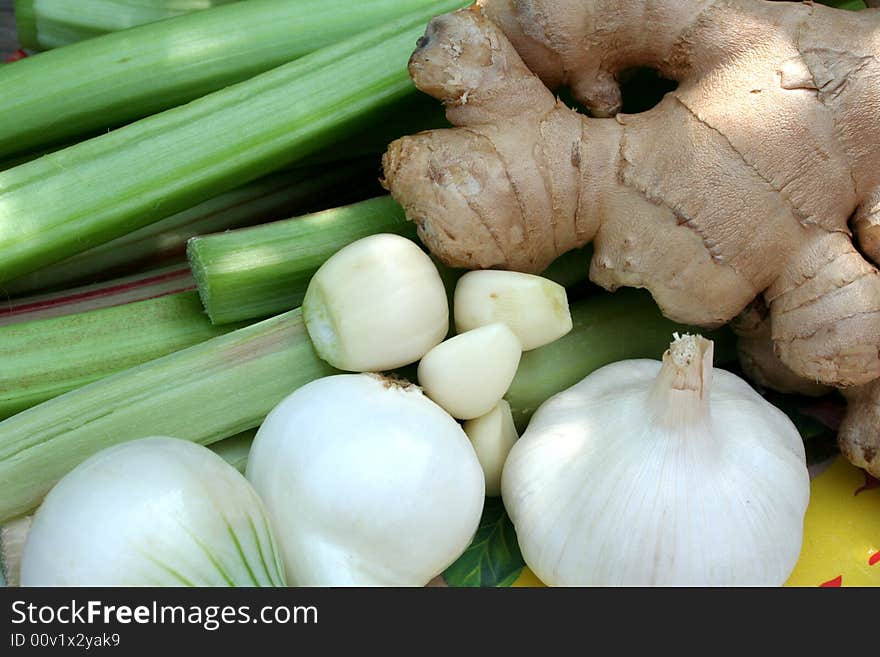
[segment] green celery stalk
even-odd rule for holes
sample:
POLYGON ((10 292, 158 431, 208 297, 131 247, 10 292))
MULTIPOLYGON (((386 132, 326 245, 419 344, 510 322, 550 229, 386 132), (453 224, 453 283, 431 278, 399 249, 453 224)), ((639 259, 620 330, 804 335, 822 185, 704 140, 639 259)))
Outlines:
POLYGON ((258 180, 67 259, 18 278, 3 286, 6 294, 19 295, 107 279, 113 276, 174 260, 184 260, 187 240, 192 237, 284 218, 294 212, 309 210, 320 206, 330 192, 335 199, 362 196, 376 184, 371 176, 375 167, 374 161, 360 160, 338 164, 335 168, 318 169, 310 168, 285 171, 258 180))
POLYGON ((213 323, 219 324, 269 316, 300 306, 311 278, 324 261, 346 245, 369 235, 385 232, 402 234, 415 239, 415 226, 406 220, 403 210, 389 195, 309 215, 226 233, 193 238, 188 244, 187 253, 203 304, 213 323))
POLYGON ((523 354, 517 374, 505 398, 510 403, 518 429, 522 431, 537 408, 550 397, 574 385, 599 368, 616 361, 637 358, 648 358, 659 360, 672 341, 673 333, 698 332, 715 341, 715 364, 724 364, 736 360, 736 338, 726 327, 718 331, 707 332, 678 324, 663 317, 647 292, 628 288, 611 294, 603 293, 571 306, 573 329, 568 335, 550 344, 523 354))
POLYGON ((238 0, 75 0, 15 0, 15 13, 20 42, 22 47, 34 50, 45 50, 62 46, 140 25, 233 2, 238 0))
MULTIPOLYGON (((352 134, 373 121, 391 103, 415 91, 407 71, 407 61, 428 20, 437 13, 461 6, 461 0, 438 0, 418 12, 198 100, 4 172, 0 176, 0 282, 8 281, 154 222, 296 161, 352 134)), ((252 0, 192 15, 197 16, 250 4, 252 0)))
MULTIPOLYGON (((3 91, 4 110, 0 117, 0 155, 9 155, 119 125, 180 105, 285 64, 314 51, 426 7, 439 6, 435 0, 372 0, 354 3, 349 0, 250 0, 221 6, 109 34, 27 58, 11 66, 0 67, 0 87, 3 91)), ((39 0, 36 14, 28 10, 35 4, 19 2, 19 28, 23 39, 30 43, 40 32, 39 0)), ((80 11, 80 2, 63 1, 66 14, 76 16, 80 11)), ((299 99, 298 92, 288 98, 299 99)))
MULTIPOLYGON (((126 369, 227 333, 237 326, 214 327, 205 315, 195 292, 183 292, 123 305, 0 327, 0 420, 70 391, 126 369)), ((94 404, 98 409, 103 405, 99 398, 94 404)))
POLYGON ((249 430, 235 436, 213 443, 209 447, 226 461, 244 475, 251 447, 256 434, 256 430, 249 430))
POLYGON ((104 448, 130 440, 155 435, 176 437, 207 445, 258 426, 272 408, 296 388, 312 380, 334 373, 314 352, 298 310, 207 341, 107 377, 0 421, 0 523, 32 510, 59 478, 85 459, 104 448))
POLYGON ((14 299, 0 303, 0 327, 113 307, 195 289, 195 282, 188 266, 184 263, 175 263, 167 266, 101 283, 49 293, 14 299))
MULTIPOLYGON (((263 318, 297 307, 301 304, 311 278, 324 261, 343 247, 361 238, 378 233, 396 233, 417 241, 415 225, 407 221, 402 208, 388 195, 304 216, 230 232, 193 238, 188 244, 187 253, 204 307, 215 324, 263 318)), ((583 281, 588 275, 590 249, 571 251, 557 259, 544 275, 566 286, 583 281)), ((451 291, 462 272, 443 267, 438 262, 438 267, 451 291)))
MULTIPOLYGON (((275 405, 297 388, 313 380, 336 372, 315 355, 300 314, 299 309, 113 375, 24 411, 0 423, 0 523, 32 510, 56 481, 85 458, 110 445, 150 435, 166 435, 208 444, 258 426, 275 405)), ((600 294, 573 305, 574 331, 558 342, 525 355, 508 397, 518 420, 528 417, 543 400, 573 384, 598 367, 618 359, 642 357, 659 358, 671 340, 672 331, 685 329, 665 319, 646 293, 625 291, 614 294, 600 294)), ((718 363, 734 356, 733 338, 727 333, 714 334, 718 363)))

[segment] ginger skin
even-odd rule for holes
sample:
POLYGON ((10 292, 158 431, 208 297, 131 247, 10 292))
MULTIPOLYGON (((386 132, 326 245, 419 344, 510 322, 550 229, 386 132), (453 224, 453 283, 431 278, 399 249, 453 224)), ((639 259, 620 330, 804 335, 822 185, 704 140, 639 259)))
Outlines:
MULTIPOLYGON (((810 396, 817 396, 830 393, 832 389, 799 377, 784 365, 774 352, 770 334, 770 323, 766 306, 756 301, 731 323, 731 327, 739 337, 738 352, 740 363, 745 374, 760 386, 784 393, 795 393, 810 396)), ((842 389, 842 393, 847 401, 847 409, 837 435, 838 444, 843 455, 853 464, 880 478, 880 433, 877 429, 880 424, 880 379, 869 384, 842 389)))
POLYGON ((880 273, 854 248, 848 226, 850 216, 864 254, 876 261, 880 254, 880 11, 846 12, 817 5, 745 0, 479 0, 479 6, 435 18, 410 61, 410 75, 421 90, 443 101, 454 129, 425 132, 393 142, 384 158, 385 184, 418 227, 423 241, 445 264, 472 269, 501 268, 537 273, 563 252, 594 242, 590 279, 610 290, 625 286, 648 288, 667 317, 710 328, 730 321, 757 297, 767 301, 774 350, 788 368, 809 381, 842 387, 865 384, 880 377, 880 273), (652 110, 638 115, 621 115, 617 74, 634 66, 651 66, 680 85, 652 110), (586 118, 563 105, 550 90, 565 85, 598 118, 586 118))

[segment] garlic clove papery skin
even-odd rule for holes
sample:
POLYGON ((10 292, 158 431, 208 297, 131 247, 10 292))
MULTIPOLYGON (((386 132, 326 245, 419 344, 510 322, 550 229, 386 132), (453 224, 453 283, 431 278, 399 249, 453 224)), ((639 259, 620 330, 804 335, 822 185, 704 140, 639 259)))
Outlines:
POLYGON ((526 564, 548 585, 778 586, 785 582, 798 559, 810 486, 802 440, 791 421, 734 374, 707 367, 704 351, 699 362, 690 363, 690 376, 677 376, 668 353, 665 364, 650 360, 625 361, 606 366, 543 404, 508 457, 502 476, 502 497, 515 527, 526 564), (681 385, 683 381, 696 382, 697 390, 681 385))
POLYGON ((102 450, 72 470, 51 490, 36 513, 24 549, 21 572, 21 586, 282 586, 286 584, 280 558, 263 506, 252 487, 240 473, 207 448, 197 444, 172 438, 156 437, 136 440, 102 450))
POLYGON ((573 326, 565 288, 553 281, 539 276, 510 271, 483 270, 466 273, 457 283, 453 300, 456 331, 461 333, 483 326, 499 322, 507 324, 519 340, 523 351, 529 351, 553 342, 570 332, 573 326))
POLYGON ((518 436, 509 403, 503 399, 487 414, 464 423, 463 427, 472 444, 483 469, 486 485, 486 495, 491 498, 501 495, 501 478, 504 464, 518 436))
POLYGON ((449 307, 445 287, 434 263, 414 242, 395 234, 378 234, 357 241, 343 248, 325 262, 310 281, 303 303, 303 318, 310 337, 320 357, 338 369, 355 372, 386 371, 414 363, 446 337, 449 327, 449 307))
POLYGON ((516 374, 522 353, 519 340, 505 324, 497 323, 469 331, 449 339, 434 348, 423 357, 418 368, 418 380, 427 395, 454 417, 465 420, 477 418, 491 411, 508 390, 516 374))
POLYGON ((265 503, 282 550, 289 582, 299 586, 424 586, 463 553, 477 530, 484 502, 483 472, 471 445, 458 423, 414 386, 371 374, 330 376, 305 385, 281 402, 269 415, 255 438, 246 473, 265 503))

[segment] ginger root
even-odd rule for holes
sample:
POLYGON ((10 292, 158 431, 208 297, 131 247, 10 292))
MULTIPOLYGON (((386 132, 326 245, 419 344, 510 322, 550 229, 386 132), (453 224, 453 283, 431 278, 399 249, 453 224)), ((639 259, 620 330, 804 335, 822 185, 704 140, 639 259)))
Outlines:
POLYGON ((880 274, 852 244, 850 217, 864 254, 876 261, 880 255, 880 11, 845 12, 818 5, 741 0, 478 0, 477 6, 433 19, 410 62, 410 75, 421 90, 443 101, 454 129, 425 132, 393 142, 384 157, 385 185, 418 227, 422 240, 445 264, 472 269, 499 268, 538 273, 560 254, 594 241, 590 279, 610 290, 625 286, 648 288, 667 317, 710 328, 730 321, 758 296, 767 301, 774 350, 789 369, 809 381, 841 387, 864 384, 880 377, 880 274), (622 116, 617 74, 635 66, 651 66, 680 85, 649 112, 622 116), (550 89, 567 86, 597 118, 587 118, 562 104, 550 89))
MULTIPOLYGON (((799 377, 786 367, 774 352, 770 334, 769 318, 766 307, 761 302, 755 302, 730 324, 739 337, 738 348, 739 361, 745 374, 760 386, 781 392, 817 396, 829 393, 832 389, 799 377)), ((880 417, 880 379, 869 384, 847 388, 842 391, 847 403, 847 409, 837 435, 838 444, 843 455, 853 464, 864 469, 876 477, 880 477, 880 417)))

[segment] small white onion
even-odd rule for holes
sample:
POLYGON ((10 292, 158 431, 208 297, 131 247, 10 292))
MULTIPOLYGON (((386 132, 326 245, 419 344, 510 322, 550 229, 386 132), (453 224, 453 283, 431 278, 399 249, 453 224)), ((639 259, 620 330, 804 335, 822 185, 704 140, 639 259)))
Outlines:
POLYGON ((454 312, 456 327, 459 333, 500 321, 507 324, 518 338, 523 351, 529 351, 554 341, 567 334, 573 327, 565 288, 551 280, 529 274, 507 271, 485 270, 466 273, 458 282, 454 296, 454 312))
POLYGON ((484 500, 484 484, 481 466, 462 428, 415 386, 372 375, 334 375, 307 384, 282 401, 269 415, 256 436, 247 467, 247 476, 264 501, 280 542, 289 582, 301 586, 423 586, 463 554, 478 527, 484 500))
POLYGON ((310 282, 303 303, 303 318, 312 341, 319 356, 338 369, 358 372, 387 371, 415 362, 446 337, 449 326, 449 309, 445 288, 436 267, 429 257, 412 241, 394 234, 379 234, 359 240, 343 248, 324 263, 310 282))
POLYGON ((460 334, 438 345, 425 355, 418 367, 418 379, 426 394, 454 417, 461 419, 472 419, 487 414, 504 395, 514 379, 521 356, 520 343, 512 331, 504 324, 496 323, 460 334))
POLYGON ((502 400, 487 414, 464 423, 464 429, 472 443, 483 470, 486 484, 486 495, 490 497, 500 496, 501 492, 501 481, 504 464, 518 436, 508 401, 502 400))
POLYGON ((214 453, 201 445, 172 438, 155 437, 136 440, 103 450, 73 469, 51 490, 36 514, 22 554, 21 581, 23 586, 257 586, 285 584, 283 570, 261 501, 243 476, 214 453))

